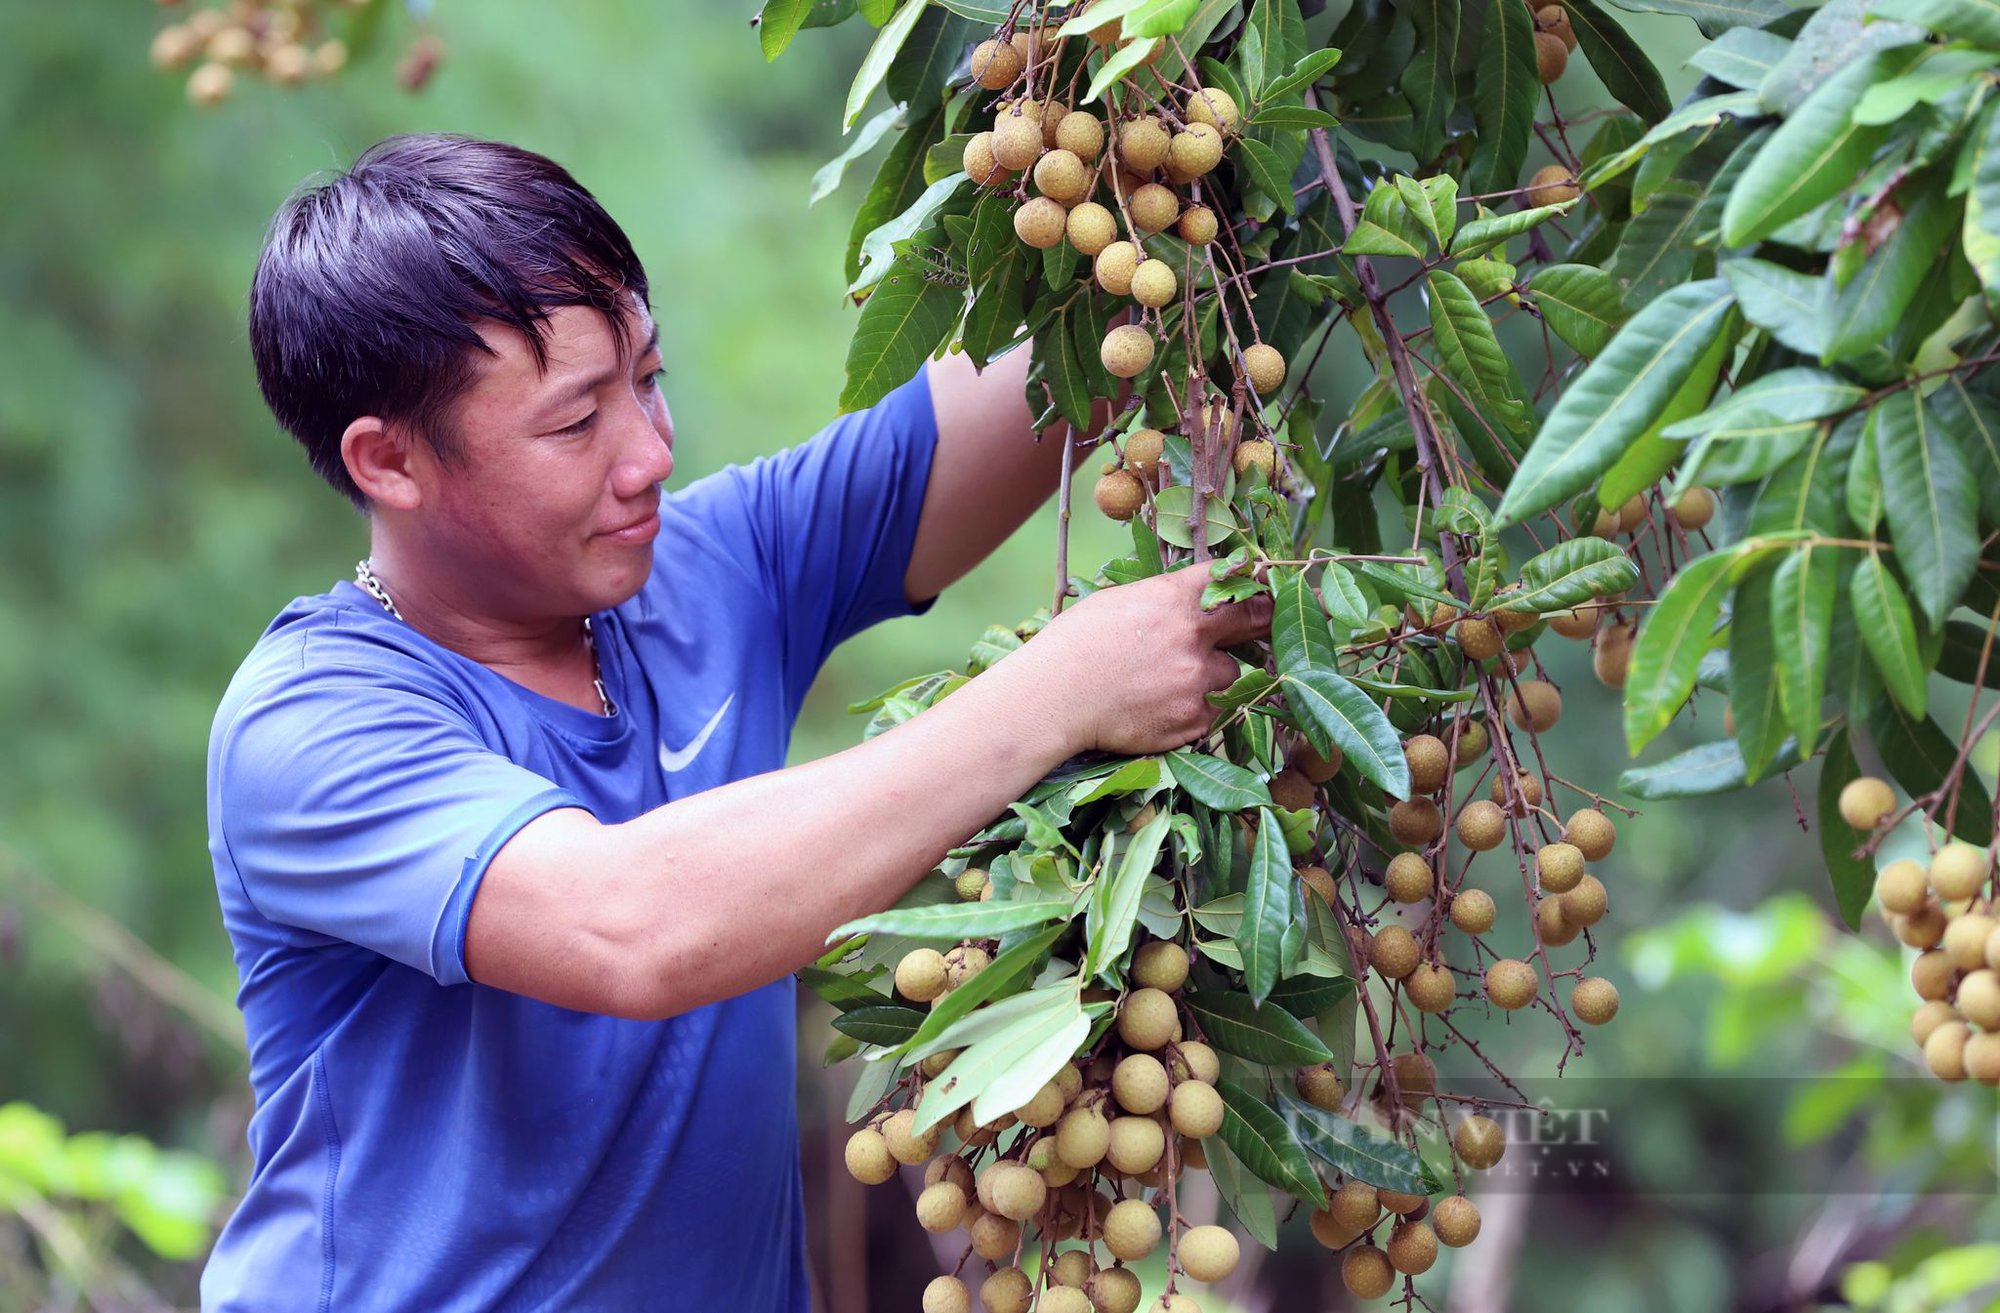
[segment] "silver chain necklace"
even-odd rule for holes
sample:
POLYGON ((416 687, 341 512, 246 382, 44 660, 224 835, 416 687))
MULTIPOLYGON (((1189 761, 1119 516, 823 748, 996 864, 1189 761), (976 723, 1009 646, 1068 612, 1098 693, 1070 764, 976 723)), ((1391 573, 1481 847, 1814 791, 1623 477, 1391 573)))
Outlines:
MULTIPOLYGON (((374 574, 370 559, 364 558, 356 563, 355 572, 358 585, 399 621, 404 618, 378 577, 374 574)), ((593 687, 601 703, 603 717, 616 717, 618 710, 609 697, 602 676, 602 670, 595 645, 591 619, 587 615, 582 618, 584 640, 593 664, 593 687)))

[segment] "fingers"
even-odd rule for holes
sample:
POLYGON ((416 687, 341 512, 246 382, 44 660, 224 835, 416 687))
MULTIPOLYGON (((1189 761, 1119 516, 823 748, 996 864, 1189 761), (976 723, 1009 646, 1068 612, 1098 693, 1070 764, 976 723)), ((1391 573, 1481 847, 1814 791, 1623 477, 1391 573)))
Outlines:
POLYGON ((1232 646, 1269 633, 1273 614, 1273 601, 1267 594, 1224 604, 1204 618, 1218 648, 1232 646))

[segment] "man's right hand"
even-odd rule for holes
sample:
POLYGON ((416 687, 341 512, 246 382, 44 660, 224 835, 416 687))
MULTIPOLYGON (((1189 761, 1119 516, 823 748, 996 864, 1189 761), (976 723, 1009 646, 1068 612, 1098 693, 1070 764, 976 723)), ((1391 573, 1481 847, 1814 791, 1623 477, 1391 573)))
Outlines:
POLYGON ((1223 649, 1269 633, 1273 605, 1267 595, 1223 604, 1203 613, 1199 598, 1210 577, 1206 566, 1192 565, 1157 576, 1099 590, 1068 607, 1007 660, 1038 666, 1037 683, 1047 691, 1050 709, 1064 720, 1074 751, 1098 750, 1127 755, 1147 755, 1183 747, 1207 733, 1217 711, 1205 695, 1228 688, 1239 676, 1238 662, 1223 649))

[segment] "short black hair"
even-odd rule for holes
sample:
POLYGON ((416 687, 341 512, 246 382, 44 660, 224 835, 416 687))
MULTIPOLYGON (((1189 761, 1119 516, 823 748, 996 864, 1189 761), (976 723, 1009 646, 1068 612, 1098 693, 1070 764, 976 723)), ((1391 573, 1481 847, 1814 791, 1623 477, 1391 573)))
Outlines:
POLYGON ((391 136, 368 148, 344 174, 299 188, 274 215, 249 293, 249 334, 260 390, 278 422, 302 444, 315 471, 363 511, 368 501, 345 469, 339 441, 354 417, 371 414, 408 423, 447 461, 455 452, 448 410, 472 383, 472 350, 490 352, 474 325, 489 319, 521 330, 544 370, 549 314, 557 307, 588 304, 606 315, 621 351, 629 348, 624 315, 632 297, 648 302, 646 275, 626 235, 591 194, 551 159, 511 145, 446 133, 391 136))

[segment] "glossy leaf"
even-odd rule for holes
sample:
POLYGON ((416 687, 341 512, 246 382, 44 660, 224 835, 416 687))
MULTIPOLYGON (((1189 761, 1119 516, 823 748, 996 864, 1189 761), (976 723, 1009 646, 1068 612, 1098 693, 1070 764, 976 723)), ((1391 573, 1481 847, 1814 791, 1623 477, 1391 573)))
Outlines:
POLYGON ((1069 918, 1072 909, 1061 902, 1022 902, 957 903, 890 909, 852 920, 836 928, 828 937, 828 943, 860 933, 882 933, 943 940, 989 937, 1069 918))
POLYGON ((1818 358, 1825 344, 1825 326, 1818 314, 1819 279, 1767 261, 1743 258, 1723 261, 1718 268, 1735 293, 1745 318, 1752 324, 1767 331, 1782 344, 1804 355, 1818 358))
POLYGON ((1536 272, 1528 290, 1552 332, 1584 357, 1597 356, 1628 317, 1614 278, 1595 266, 1580 264, 1557 264, 1536 272))
POLYGON ((1332 669, 1336 663, 1337 652, 1324 609, 1307 584, 1302 570, 1290 567, 1277 567, 1272 570, 1269 578, 1273 607, 1270 635, 1273 655, 1281 675, 1317 668, 1332 669))
POLYGON ((1638 581, 1638 568, 1615 544, 1589 535, 1563 541, 1525 562, 1521 570, 1521 591, 1507 596, 1508 608, 1544 613, 1564 609, 1633 587, 1638 581))
POLYGON ((1272 1005, 1258 1007, 1248 995, 1237 991, 1204 989, 1187 991, 1184 1001, 1212 1045, 1222 1051, 1260 1064, 1297 1067, 1325 1061, 1332 1056, 1318 1036, 1282 1008, 1272 1005))
POLYGON ((2000 8, 1990 0, 1872 0, 1868 8, 1873 15, 1918 24, 1950 37, 1968 38, 1989 49, 2000 49, 2000 8))
POLYGON ((1931 272, 1949 235, 1958 227, 1958 206, 1944 197, 1941 177, 1908 203, 1894 232, 1844 285, 1835 287, 1831 268, 1822 282, 1820 313, 1826 333, 1821 359, 1828 362, 1847 360, 1876 349, 1904 317, 1926 276, 1931 272))
POLYGON ((1323 48, 1308 53, 1299 59, 1287 73, 1270 81, 1258 93, 1256 99, 1261 106, 1300 89, 1315 81, 1339 61, 1342 51, 1335 49, 1323 48))
POLYGON ((1926 714, 1926 664, 1919 649, 1913 615, 1901 588, 1878 552, 1863 553, 1852 574, 1851 591, 1860 632, 1889 692, 1907 715, 1920 718, 1926 714))
POLYGON ((1950 620, 1944 628, 1936 671, 1949 679, 1966 684, 1977 684, 1986 688, 2000 688, 2000 643, 1989 645, 1986 629, 1976 624, 1959 620, 1950 620), (1982 674, 1982 655, 1984 659, 1984 669, 1982 674))
POLYGON ((1340 748, 1351 767, 1398 799, 1409 795, 1408 763, 1402 751, 1400 735, 1374 700, 1349 680, 1330 669, 1313 668, 1286 672, 1281 681, 1288 704, 1301 719, 1322 752, 1329 741, 1340 748))
POLYGON ((1622 9, 1679 15, 1694 19, 1706 36, 1715 37, 1733 28, 1746 26, 1754 29, 1791 12, 1783 0, 1613 0, 1622 9))
POLYGON ((1477 141, 1467 171, 1467 190, 1482 193, 1510 190, 1516 186, 1533 139, 1533 122, 1543 94, 1535 49, 1533 17, 1527 6, 1515 0, 1486 0, 1486 12, 1474 78, 1473 107, 1477 141))
POLYGON ((1579 50, 1611 95, 1649 122, 1656 122, 1667 116, 1672 106, 1659 70, 1632 37, 1591 0, 1564 0, 1564 6, 1579 44, 1579 50))
POLYGON ((1903 388, 1884 398, 1875 408, 1874 436, 1885 513, 1895 544, 1899 567, 1921 609, 1933 627, 1941 627, 1978 563, 1977 492, 1969 481, 1957 444, 1937 425, 1914 388, 1903 388))
POLYGON ((813 7, 815 0, 767 0, 760 10, 757 21, 760 46, 767 61, 775 60, 787 47, 803 25, 805 18, 813 7))
POLYGON ((1306 1149, 1336 1171, 1380 1189, 1426 1196, 1442 1188, 1438 1178, 1418 1154, 1400 1142, 1364 1126, 1349 1118, 1307 1104, 1280 1090, 1278 1106, 1283 1118, 1306 1149))
POLYGON ((1265 1181, 1321 1209, 1326 1203, 1325 1194, 1308 1154, 1283 1117, 1259 1099, 1228 1078, 1220 1078, 1215 1085, 1224 1102, 1224 1119, 1219 1135, 1248 1170, 1265 1181))
POLYGON ((995 1009, 981 1007, 1023 989, 1030 982, 1054 944, 1070 928, 1067 922, 1041 930, 1003 949, 987 967, 933 1003, 922 1025, 907 1043, 901 1055, 914 1062, 941 1050, 969 1043, 973 1037, 962 1031, 953 1033, 957 1024, 978 1010, 983 1018, 995 1009))
POLYGON ((1267 807, 1259 810, 1246 887, 1242 922, 1235 938, 1244 966, 1245 987, 1253 1002, 1264 1004, 1277 982, 1283 965, 1281 946, 1291 923, 1293 876, 1287 844, 1275 813, 1267 807))
POLYGON ((832 1024, 836 1030, 869 1044, 891 1046, 902 1043, 916 1033, 925 1016, 924 1011, 910 1006, 892 1005, 855 1007, 834 1018, 832 1024))
POLYGON ((1731 586, 1742 553, 1730 549, 1700 557, 1681 568, 1642 626, 1631 655, 1624 710, 1624 727, 1629 751, 1635 755, 1667 726, 1694 689, 1701 657, 1708 649, 1723 600, 1731 586))
POLYGON ((1475 411, 1492 417, 1515 434, 1526 433, 1533 421, 1526 399, 1526 389, 1516 369, 1500 345, 1486 311, 1463 281, 1447 270, 1433 269, 1426 276, 1433 344, 1444 374, 1458 385, 1475 411))
POLYGON ((1483 216, 1470 221, 1459 230, 1450 243, 1450 254, 1454 257, 1470 257, 1485 251, 1516 235, 1531 230, 1553 217, 1567 213, 1581 201, 1573 200, 1555 204, 1483 216))
POLYGON ((1739 584, 1732 608, 1729 635, 1730 682, 1729 701, 1735 723, 1735 738, 1744 762, 1746 781, 1753 782, 1762 776, 1786 737, 1776 666, 1771 573, 1760 570, 1739 584))
MULTIPOLYGON (((1726 739, 1700 745, 1654 765, 1629 769, 1619 776, 1618 789, 1638 799, 1654 801, 1709 796, 1742 787, 1746 781, 1746 766, 1736 741, 1726 739)), ((1801 760, 1795 740, 1786 738, 1770 768, 1774 770, 1788 770, 1801 760)))
POLYGON ((1945 377, 1927 400, 1934 421, 1956 442, 1970 479, 1979 489, 1980 517, 1985 528, 2000 527, 2000 405, 1987 395, 1968 389, 1959 373, 1945 377))
POLYGON ((1271 804, 1268 788, 1253 772, 1213 755, 1183 749, 1169 753, 1168 759, 1176 784, 1195 800, 1218 811, 1233 812, 1271 804))
MULTIPOLYGON (((1070 1055, 1089 1029, 1089 1021, 1079 1005, 1075 983, 1067 982, 1011 998, 1006 1008, 1000 1008, 985 1032, 965 1045, 942 1074, 929 1082, 916 1108, 914 1129, 919 1133, 939 1123, 985 1094, 995 1083, 1023 1072, 1030 1057, 1043 1056, 1067 1037, 1073 1047, 1040 1080, 1045 1083, 1070 1055)), ((1013 1108, 1033 1095, 1033 1088, 1013 1108)))
POLYGON ((1253 1177, 1230 1149, 1218 1137, 1203 1142, 1210 1172, 1218 1192, 1243 1230, 1269 1250, 1276 1251, 1278 1246, 1276 1218, 1269 1189, 1261 1179, 1253 1177))
POLYGON ((1171 822, 1171 812, 1161 811, 1134 835, 1118 859, 1117 872, 1099 871, 1094 880, 1086 921, 1087 944, 1083 972, 1085 979, 1104 973, 1127 950, 1147 878, 1153 873, 1171 822))
POLYGON ((1799 743, 1816 742, 1826 682, 1834 609, 1839 579, 1834 549, 1805 547, 1784 556, 1773 575, 1771 596, 1772 620, 1776 659, 1775 672, 1787 723, 1799 743))
POLYGON ((842 122, 843 132, 851 129, 876 88, 881 85, 895 59, 925 10, 926 0, 905 0, 903 6, 881 29, 861 65, 850 89, 842 122))
POLYGON ((1984 285, 1989 311, 2000 307, 2000 112, 1989 107, 1979 126, 1977 136, 1970 143, 1970 175, 1966 192, 1961 237, 1963 252, 1984 285))

